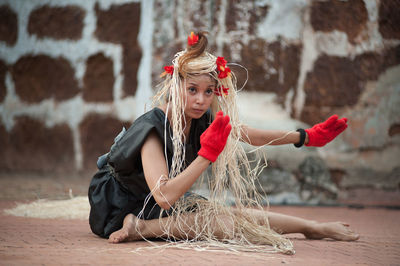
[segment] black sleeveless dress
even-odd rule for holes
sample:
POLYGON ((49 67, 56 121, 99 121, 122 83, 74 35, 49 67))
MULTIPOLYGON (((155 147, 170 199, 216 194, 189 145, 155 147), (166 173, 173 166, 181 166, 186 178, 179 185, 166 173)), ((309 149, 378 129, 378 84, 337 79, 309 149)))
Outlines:
MULTIPOLYGON (((116 141, 108 154, 105 162, 94 176, 90 184, 88 193, 90 206, 91 206, 89 221, 92 232, 102 237, 108 238, 110 234, 122 227, 124 217, 128 214, 132 212, 136 217, 143 208, 145 199, 149 195, 150 190, 145 180, 142 166, 141 155, 141 148, 150 132, 155 131, 164 144, 164 133, 166 133, 166 153, 169 167, 171 164, 173 153, 171 137, 172 130, 167 119, 165 131, 165 114, 160 108, 154 108, 137 119, 118 141, 116 141)), ((197 157, 197 153, 200 148, 200 136, 207 128, 211 122, 211 117, 209 111, 200 118, 192 120, 189 138, 185 146, 186 151, 185 168, 197 157)), ((145 208, 141 219, 157 219, 162 210, 152 196, 151 197, 145 208)))

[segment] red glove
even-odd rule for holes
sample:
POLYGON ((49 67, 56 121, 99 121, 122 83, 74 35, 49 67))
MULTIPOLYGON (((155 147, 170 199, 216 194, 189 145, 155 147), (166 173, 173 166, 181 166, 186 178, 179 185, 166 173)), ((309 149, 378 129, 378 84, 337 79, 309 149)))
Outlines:
POLYGON ((231 126, 228 121, 230 120, 229 116, 223 116, 223 112, 219 111, 216 115, 215 120, 211 124, 203 133, 200 137, 201 148, 197 154, 201 156, 212 162, 215 162, 218 156, 223 150, 226 144, 229 135, 231 130, 231 126))
POLYGON ((338 119, 338 115, 333 115, 324 122, 315 125, 310 129, 304 130, 307 132, 309 140, 306 146, 312 146, 321 147, 325 145, 332 140, 347 128, 347 118, 338 119))

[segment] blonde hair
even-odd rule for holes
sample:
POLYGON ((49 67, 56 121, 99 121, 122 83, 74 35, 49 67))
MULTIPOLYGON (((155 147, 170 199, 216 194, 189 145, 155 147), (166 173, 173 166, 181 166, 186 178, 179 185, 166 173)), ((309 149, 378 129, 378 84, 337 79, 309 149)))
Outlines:
MULTIPOLYGON (((196 197, 182 198, 171 207, 175 210, 170 222, 178 223, 178 227, 187 228, 184 215, 189 206, 196 206, 196 211, 191 213, 194 217, 194 224, 190 226, 194 235, 179 244, 193 245, 193 240, 199 240, 208 248, 222 248, 228 244, 229 249, 264 252, 277 251, 285 253, 293 253, 293 246, 291 242, 270 228, 267 215, 265 214, 263 226, 259 222, 259 218, 248 214, 247 208, 265 210, 261 203, 263 198, 257 191, 256 186, 258 175, 266 165, 265 155, 259 148, 257 152, 261 153, 259 159, 250 160, 242 144, 242 125, 239 119, 238 110, 236 101, 237 97, 236 76, 232 71, 226 78, 218 78, 217 57, 207 52, 206 48, 208 43, 205 32, 197 32, 199 39, 197 43, 176 54, 173 60, 173 74, 162 73, 163 81, 159 86, 159 90, 153 99, 153 106, 164 104, 168 105, 167 111, 172 110, 170 115, 172 130, 173 156, 168 179, 175 178, 184 168, 185 157, 184 138, 184 110, 185 106, 184 97, 179 97, 184 93, 186 76, 207 74, 215 80, 218 87, 222 86, 229 89, 227 94, 215 97, 211 105, 211 113, 214 118, 217 111, 222 110, 224 114, 229 115, 232 129, 225 147, 216 162, 212 164, 211 176, 208 180, 210 193, 208 200, 200 199, 196 197), (219 217, 224 217, 232 223, 234 229, 225 240, 217 239, 214 231, 217 226, 229 230, 219 217), (230 207, 225 204, 230 193, 234 197, 235 208, 230 207), (265 244, 271 245, 273 249, 266 249, 265 244)), ((167 224, 164 228, 167 234, 169 225, 167 224)))

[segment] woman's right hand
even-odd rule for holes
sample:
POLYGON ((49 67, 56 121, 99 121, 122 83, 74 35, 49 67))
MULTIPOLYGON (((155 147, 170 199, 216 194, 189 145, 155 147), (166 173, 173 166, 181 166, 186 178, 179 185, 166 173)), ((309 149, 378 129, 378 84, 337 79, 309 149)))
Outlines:
POLYGON ((211 124, 203 133, 200 137, 201 148, 197 154, 201 156, 214 163, 221 152, 222 152, 226 144, 229 135, 231 130, 231 126, 229 123, 230 119, 228 115, 224 116, 222 111, 219 111, 216 115, 215 120, 211 124))
POLYGON ((338 115, 333 115, 324 122, 315 125, 311 128, 305 130, 307 133, 309 141, 306 142, 306 146, 310 146, 321 147, 325 145, 331 141, 335 138, 347 128, 347 118, 343 118, 339 119, 338 115))

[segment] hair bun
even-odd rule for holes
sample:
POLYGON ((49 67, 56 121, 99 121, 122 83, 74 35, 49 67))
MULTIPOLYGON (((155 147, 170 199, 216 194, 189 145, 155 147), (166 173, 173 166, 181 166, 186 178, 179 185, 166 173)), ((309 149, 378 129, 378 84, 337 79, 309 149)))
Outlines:
POLYGON ((209 33, 205 31, 201 31, 199 32, 194 33, 198 38, 197 42, 193 41, 189 41, 189 40, 193 40, 193 34, 189 35, 188 40, 186 51, 179 59, 178 62, 181 70, 185 69, 185 64, 189 61, 196 58, 202 54, 203 54, 206 49, 208 45, 208 40, 206 36, 209 33))

